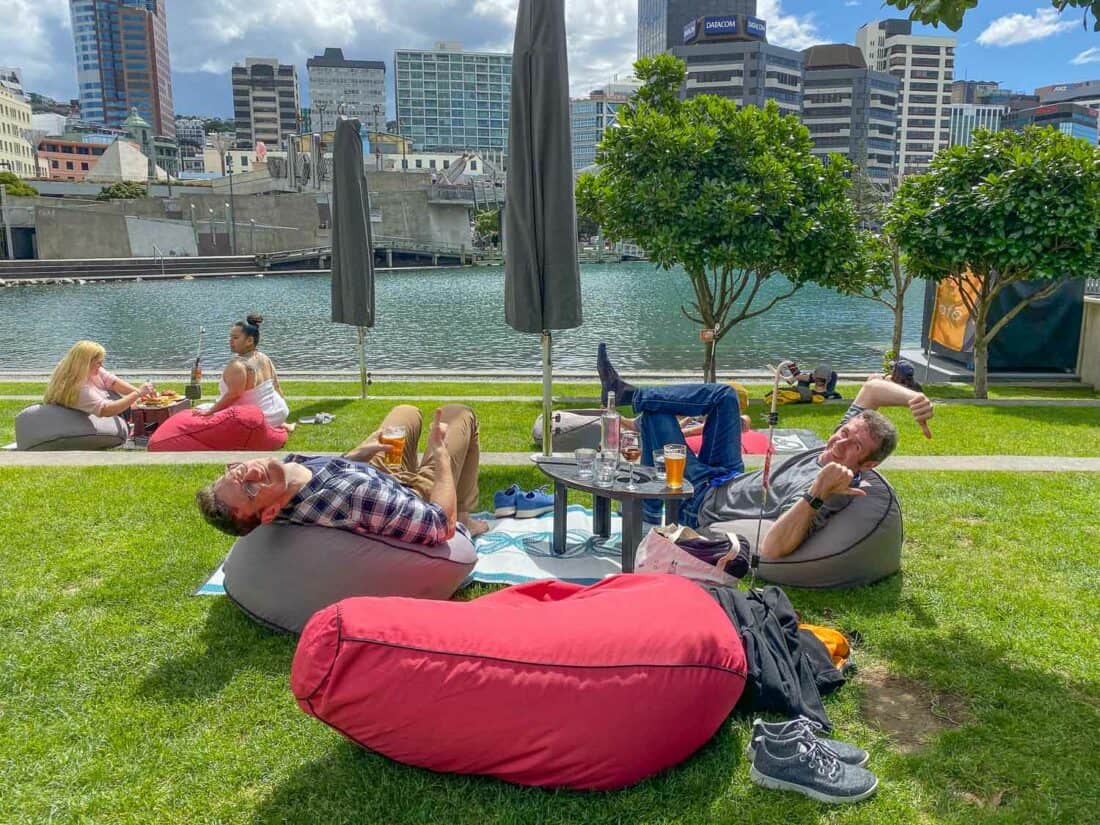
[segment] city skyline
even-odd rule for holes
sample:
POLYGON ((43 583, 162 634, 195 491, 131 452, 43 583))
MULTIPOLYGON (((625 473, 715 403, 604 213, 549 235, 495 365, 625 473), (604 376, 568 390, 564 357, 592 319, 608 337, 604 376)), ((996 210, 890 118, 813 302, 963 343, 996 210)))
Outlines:
MULTIPOLYGON (((247 57, 274 57, 297 66, 303 80, 306 60, 327 47, 341 47, 349 59, 382 60, 387 64, 387 114, 394 116, 392 73, 394 50, 431 48, 440 40, 460 41, 468 51, 510 51, 517 0, 450 0, 443 15, 438 0, 326 0, 307 5, 258 0, 227 17, 225 3, 218 0, 193 0, 185 4, 168 2, 168 25, 176 113, 232 117, 231 66, 247 57)), ((995 79, 1008 88, 1030 91, 1038 86, 1100 77, 1100 35, 1082 29, 1080 14, 1071 10, 1059 17, 1037 0, 1004 0, 982 4, 968 16, 958 37, 957 79, 995 79)), ((63 100, 78 96, 67 0, 0 0, 0 17, 21 22, 0 32, 0 47, 7 64, 23 68, 25 88, 63 100)), ((637 0, 571 0, 567 5, 572 95, 579 96, 629 72, 635 55, 637 32, 637 0)), ((830 42, 852 43, 860 24, 894 15, 876 0, 759 0, 759 15, 768 20, 769 41, 795 49, 830 42)), ((946 30, 915 26, 915 32, 952 34, 946 30)), ((302 82, 302 105, 308 105, 308 87, 302 82)))

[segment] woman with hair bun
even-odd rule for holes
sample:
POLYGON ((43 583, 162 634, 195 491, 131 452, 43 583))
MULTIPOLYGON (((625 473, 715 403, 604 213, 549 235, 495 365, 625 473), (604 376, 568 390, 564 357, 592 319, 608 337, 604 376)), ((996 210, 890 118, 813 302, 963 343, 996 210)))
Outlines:
POLYGON ((109 417, 126 413, 134 403, 148 395, 155 394, 155 387, 149 382, 137 388, 104 369, 105 350, 99 343, 83 340, 75 343, 53 371, 44 398, 44 403, 59 405, 80 411, 92 416, 109 417))
POLYGON ((270 359, 257 349, 260 338, 260 326, 263 321, 263 315, 253 313, 244 320, 236 322, 230 329, 229 346, 234 355, 224 369, 220 383, 220 395, 216 402, 196 407, 195 412, 201 415, 210 415, 234 405, 254 405, 262 410, 268 425, 292 431, 293 425, 285 423, 290 411, 282 393, 276 371, 270 359))

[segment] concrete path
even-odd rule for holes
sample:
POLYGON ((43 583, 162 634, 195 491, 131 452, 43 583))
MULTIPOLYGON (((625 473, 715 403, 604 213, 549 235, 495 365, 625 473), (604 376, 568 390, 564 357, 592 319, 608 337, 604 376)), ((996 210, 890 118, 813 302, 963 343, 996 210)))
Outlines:
MULTIPOLYGON (((266 456, 282 456, 286 452, 175 452, 151 453, 141 450, 111 450, 105 451, 30 452, 0 451, 0 467, 59 467, 221 464, 266 456)), ((1042 472, 1100 472, 1100 458, 1081 457, 1032 456, 912 456, 896 455, 884 462, 883 467, 886 471, 967 471, 1042 472)), ((482 452, 481 457, 483 466, 530 466, 533 452, 482 452)), ((762 456, 745 456, 746 467, 752 469, 762 466, 762 456)), ((319 453, 331 456, 338 453, 319 453)))

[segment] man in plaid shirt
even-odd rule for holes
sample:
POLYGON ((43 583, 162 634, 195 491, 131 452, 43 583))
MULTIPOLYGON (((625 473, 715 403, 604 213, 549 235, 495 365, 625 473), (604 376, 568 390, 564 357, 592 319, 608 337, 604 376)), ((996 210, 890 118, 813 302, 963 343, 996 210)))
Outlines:
POLYGON ((229 534, 244 535, 260 524, 276 521, 333 527, 365 535, 381 535, 427 546, 451 539, 457 529, 474 536, 488 527, 468 515, 478 502, 477 479, 479 454, 477 418, 470 408, 453 404, 436 410, 428 435, 428 446, 420 463, 416 463, 421 421, 419 409, 404 404, 392 410, 378 430, 341 458, 289 455, 283 460, 264 458, 230 465, 221 477, 198 492, 197 501, 207 522, 229 534), (378 443, 381 429, 396 424, 406 427, 406 441, 400 469, 389 470, 382 459, 389 446, 378 443))

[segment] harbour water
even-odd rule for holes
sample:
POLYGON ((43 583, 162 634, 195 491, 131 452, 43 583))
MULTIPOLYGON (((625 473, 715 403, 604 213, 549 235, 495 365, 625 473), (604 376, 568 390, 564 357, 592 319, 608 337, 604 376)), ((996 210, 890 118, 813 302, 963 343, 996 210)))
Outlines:
MULTIPOLYGON (((282 370, 333 370, 357 368, 355 329, 329 321, 329 280, 324 274, 261 277, 26 286, 0 290, 0 370, 50 370, 73 342, 84 337, 101 342, 108 351, 108 367, 126 369, 185 370, 195 355, 200 324, 208 329, 203 362, 209 371, 227 360, 229 324, 253 310, 264 314, 261 346, 282 370)), ((377 325, 367 334, 368 369, 476 370, 493 369, 538 370, 539 336, 515 333, 504 321, 501 267, 382 271, 376 281, 377 325)), ((702 350, 697 329, 680 311, 692 298, 690 283, 681 270, 662 271, 647 263, 582 266, 583 326, 555 333, 554 368, 592 371, 597 342, 606 341, 616 361, 625 369, 690 370, 701 368, 702 350)), ((879 304, 808 286, 764 315, 738 325, 719 345, 719 369, 755 369, 790 356, 804 365, 827 361, 837 370, 875 369, 890 341, 893 315, 879 304)), ((913 288, 906 314, 906 347, 919 341, 921 287, 913 288)), ((760 307, 787 284, 777 278, 756 297, 760 307)))

